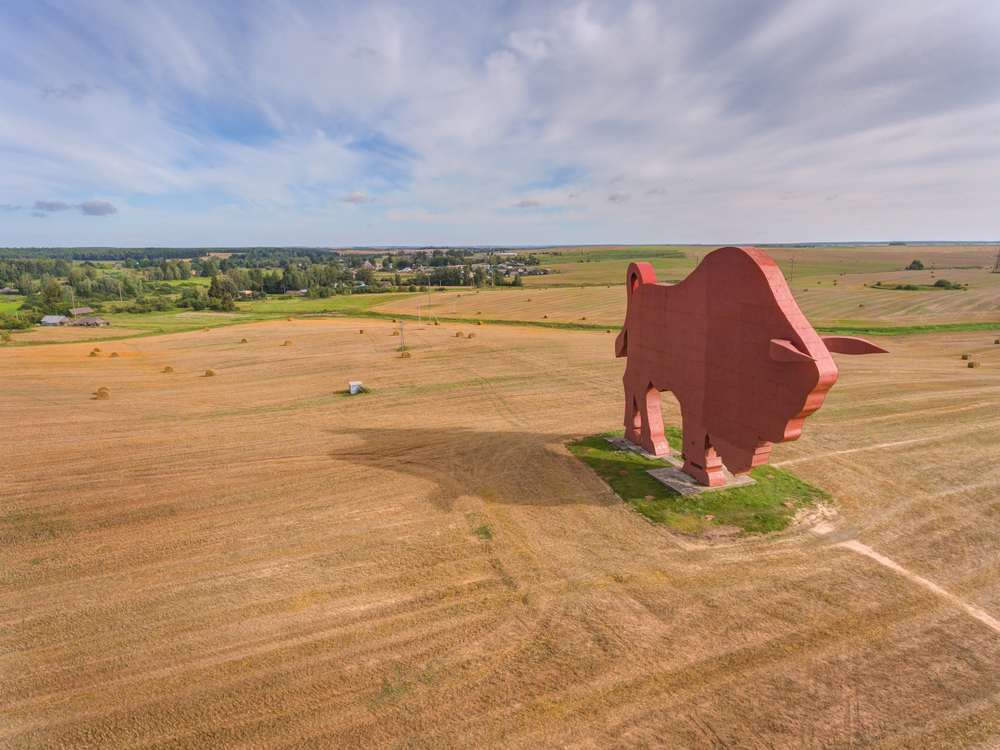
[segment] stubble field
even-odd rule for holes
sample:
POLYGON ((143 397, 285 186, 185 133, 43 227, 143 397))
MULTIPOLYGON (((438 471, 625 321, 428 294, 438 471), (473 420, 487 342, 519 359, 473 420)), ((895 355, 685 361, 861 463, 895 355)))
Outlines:
MULTIPOLYGON (((613 359, 613 335, 597 332, 482 326, 405 327, 413 359, 399 359, 389 322, 330 320, 268 322, 114 342, 119 358, 87 357, 91 343, 2 349, 3 430, 0 434, 0 747, 285 748, 376 747, 994 748, 1000 734, 1000 615, 1000 349, 995 331, 882 338, 891 355, 838 358, 842 377, 798 442, 775 447, 773 462, 832 493, 836 503, 777 536, 715 539, 674 536, 632 512, 562 446, 567 440, 619 427, 622 360, 613 359), (343 394, 354 378, 374 390, 360 397, 343 394), (983 366, 969 370, 958 356, 973 352, 983 366), (866 549, 895 561, 898 571, 864 553, 866 549), (94 399, 100 385, 111 389, 110 400, 94 399)), ((678 422, 677 404, 665 399, 665 418, 678 422)))
MULTIPOLYGON (((782 270, 801 309, 814 325, 911 325, 991 321, 1000 317, 1000 274, 991 273, 998 250, 994 247, 937 246, 929 247, 871 247, 767 249, 770 256, 782 270), (878 281, 886 285, 932 285, 940 279, 970 285, 968 290, 923 289, 912 291, 873 288, 878 281), (901 270, 914 258, 922 259, 927 268, 922 271, 901 270)), ((481 289, 458 289, 426 295, 412 295, 375 305, 371 310, 391 314, 426 315, 429 309, 438 319, 475 319, 621 326, 627 302, 622 291, 629 260, 651 262, 659 281, 679 281, 686 277, 711 248, 683 248, 684 258, 646 256, 619 248, 566 251, 562 256, 546 258, 542 264, 561 271, 555 275, 525 277, 525 288, 481 289)))

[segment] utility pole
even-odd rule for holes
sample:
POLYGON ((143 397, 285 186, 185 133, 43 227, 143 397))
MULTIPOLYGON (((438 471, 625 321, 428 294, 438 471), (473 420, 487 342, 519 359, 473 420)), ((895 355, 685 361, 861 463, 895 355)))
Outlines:
POLYGON ((123 307, 123 302, 122 289, 120 280, 118 280, 119 291, 120 295, 120 302, 123 307))
POLYGON ((791 259, 791 266, 790 281, 794 281, 794 265, 795 257, 793 252, 791 259))
POLYGON ((1000 273, 1000 249, 998 249, 998 253, 992 273, 1000 273))
POLYGON ((404 319, 400 318, 400 329, 401 347, 404 352, 405 350, 405 340, 403 320, 404 319))

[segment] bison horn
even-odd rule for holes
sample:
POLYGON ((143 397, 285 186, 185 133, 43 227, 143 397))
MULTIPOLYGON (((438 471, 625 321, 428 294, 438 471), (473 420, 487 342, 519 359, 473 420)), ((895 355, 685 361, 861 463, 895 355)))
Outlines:
POLYGON ((815 361, 814 358, 798 350, 791 341, 779 339, 771 339, 770 342, 769 352, 770 358, 776 361, 787 362, 792 362, 815 361))
POLYGON ((825 336, 821 337, 827 348, 832 353, 838 353, 852 355, 857 355, 881 353, 889 353, 885 349, 863 338, 851 336, 825 336))

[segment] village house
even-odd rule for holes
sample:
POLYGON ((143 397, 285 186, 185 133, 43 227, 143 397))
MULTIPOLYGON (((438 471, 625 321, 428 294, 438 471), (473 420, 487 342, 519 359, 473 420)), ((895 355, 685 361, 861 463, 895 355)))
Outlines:
POLYGON ((63 326, 71 324, 71 322, 66 316, 58 315, 44 315, 40 322, 40 325, 45 326, 63 326))
POLYGON ((98 317, 83 317, 76 321, 73 325, 78 326, 97 327, 110 325, 110 323, 102 318, 98 317))

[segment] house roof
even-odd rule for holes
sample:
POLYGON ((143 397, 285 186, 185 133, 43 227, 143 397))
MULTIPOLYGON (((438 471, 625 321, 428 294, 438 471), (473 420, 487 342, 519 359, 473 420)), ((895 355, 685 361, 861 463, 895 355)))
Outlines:
POLYGON ((102 324, 106 324, 109 322, 99 317, 85 317, 80 319, 73 325, 85 325, 102 324))
POLYGON ((92 308, 88 307, 83 307, 79 308, 72 308, 68 311, 74 315, 85 315, 93 313, 92 308))
POLYGON ((9 287, 5 287, 1 289, 0 288, 0 293, 5 294, 11 294, 15 293, 15 290, 9 287))
POLYGON ((65 316, 59 315, 44 315, 41 321, 42 324, 49 323, 56 323, 68 320, 65 316))

